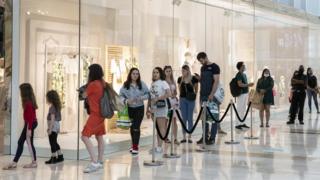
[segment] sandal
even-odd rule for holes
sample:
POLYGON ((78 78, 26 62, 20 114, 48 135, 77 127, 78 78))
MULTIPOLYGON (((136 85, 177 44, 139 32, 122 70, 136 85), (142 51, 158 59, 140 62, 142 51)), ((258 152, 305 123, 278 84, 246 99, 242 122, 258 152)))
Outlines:
POLYGON ((37 163, 36 162, 32 162, 32 163, 24 165, 23 168, 37 168, 37 163))
POLYGON ((185 139, 181 140, 181 143, 186 143, 187 141, 188 140, 185 139))
POLYGON ((172 142, 168 139, 166 139, 165 142, 166 143, 170 144, 172 142))
POLYGON ((180 143, 176 138, 174 141, 175 146, 176 145, 180 145, 180 143))
POLYGON ((6 166, 1 169, 3 170, 12 170, 17 168, 17 164, 15 163, 11 163, 6 166))

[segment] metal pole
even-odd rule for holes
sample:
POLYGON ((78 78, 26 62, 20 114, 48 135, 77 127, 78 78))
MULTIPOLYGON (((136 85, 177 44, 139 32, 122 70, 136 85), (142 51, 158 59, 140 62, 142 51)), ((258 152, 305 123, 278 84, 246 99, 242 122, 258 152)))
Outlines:
POLYGON ((173 131, 174 127, 174 119, 176 116, 176 107, 175 107, 171 110, 173 110, 172 114, 171 129, 171 143, 170 150, 170 154, 164 154, 164 156, 162 157, 167 158, 180 158, 180 156, 178 154, 174 153, 174 146, 173 148, 174 144, 173 146, 174 142, 174 134, 173 136, 174 129, 173 131))
POLYGON ((147 166, 159 166, 163 165, 163 161, 158 161, 160 160, 156 161, 155 158, 155 132, 156 124, 155 126, 156 120, 153 116, 152 119, 153 117, 153 135, 152 150, 152 160, 150 161, 144 161, 144 165, 147 166))
POLYGON ((231 110, 231 140, 230 141, 226 141, 225 144, 230 144, 231 145, 236 144, 240 144, 240 142, 234 141, 234 137, 232 136, 234 136, 233 129, 233 103, 234 105, 232 98, 230 101, 231 107, 232 105, 231 110))
POLYGON ((207 152, 208 150, 206 144, 206 126, 205 128, 206 124, 207 108, 207 102, 205 102, 207 101, 203 102, 202 107, 203 105, 203 111, 201 116, 202 120, 203 131, 202 136, 202 146, 198 149, 196 150, 199 152, 207 152))
POLYGON ((249 137, 245 137, 245 139, 251 140, 255 140, 260 139, 258 137, 254 137, 253 134, 253 111, 251 106, 250 109, 250 119, 251 123, 250 121, 251 127, 251 132, 250 130, 251 134, 249 137))

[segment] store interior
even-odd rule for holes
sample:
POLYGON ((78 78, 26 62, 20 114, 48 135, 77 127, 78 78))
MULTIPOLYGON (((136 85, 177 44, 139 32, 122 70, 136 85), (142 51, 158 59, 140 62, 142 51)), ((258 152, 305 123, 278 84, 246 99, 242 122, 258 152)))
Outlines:
MULTIPOLYGON (((196 60, 196 54, 201 51, 206 51, 210 60, 218 64, 221 69, 221 80, 226 90, 226 100, 222 105, 223 110, 231 98, 228 85, 230 81, 236 73, 236 61, 245 61, 247 68, 247 73, 250 82, 256 82, 261 75, 263 68, 268 67, 275 80, 276 104, 273 108, 278 108, 288 103, 289 81, 295 69, 301 64, 314 67, 316 72, 320 70, 320 66, 313 66, 320 55, 319 47, 317 43, 320 36, 318 25, 309 23, 304 20, 258 8, 253 8, 252 4, 240 1, 207 1, 206 6, 203 0, 194 1, 186 0, 81 0, 81 7, 78 0, 25 0, 21 2, 20 31, 20 83, 27 82, 32 84, 36 94, 39 107, 37 111, 39 125, 36 131, 36 146, 45 150, 43 156, 49 156, 49 146, 46 133, 46 116, 48 109, 45 98, 46 91, 53 89, 58 91, 63 103, 61 129, 59 140, 63 148, 72 152, 78 152, 86 148, 78 138, 87 117, 82 102, 78 100, 77 88, 86 83, 88 74, 87 67, 93 63, 98 63, 103 66, 105 73, 105 80, 112 84, 115 90, 119 91, 131 67, 138 67, 141 72, 142 80, 150 86, 152 69, 157 66, 172 65, 176 80, 181 74, 181 66, 185 64, 191 65, 192 73, 199 73, 201 65, 196 60)), ((109 120, 105 120, 107 130, 106 143, 125 142, 130 143, 129 131, 116 128, 117 115, 109 120)), ((151 135, 152 131, 151 121, 146 119, 142 123, 142 136, 147 137, 151 135)), ((19 107, 19 116, 22 117, 22 109, 19 107)), ((19 128, 22 129, 22 121, 19 128)))

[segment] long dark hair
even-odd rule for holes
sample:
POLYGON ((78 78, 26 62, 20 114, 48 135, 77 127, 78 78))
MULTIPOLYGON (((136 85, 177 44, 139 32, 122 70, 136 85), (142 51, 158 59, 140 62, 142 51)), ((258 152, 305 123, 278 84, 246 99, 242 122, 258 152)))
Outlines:
POLYGON ((32 86, 28 83, 24 83, 19 86, 21 99, 22 101, 22 105, 24 109, 25 107, 26 102, 31 101, 34 108, 37 109, 38 109, 38 104, 37 106, 36 100, 32 86))
POLYGON ((265 77, 264 76, 264 73, 267 71, 269 71, 269 77, 271 77, 271 73, 269 69, 267 68, 265 68, 262 72, 261 78, 265 77))
POLYGON ((139 76, 136 82, 137 82, 137 84, 140 90, 142 89, 142 85, 141 80, 140 72, 138 68, 131 68, 128 74, 127 79, 124 83, 123 87, 124 86, 127 90, 128 89, 129 91, 130 85, 132 82, 132 78, 131 78, 133 71, 138 71, 139 75, 139 76))
POLYGON ((102 79, 104 75, 102 67, 98 64, 94 64, 90 65, 88 69, 89 69, 88 82, 88 83, 96 80, 102 80, 102 79))
MULTIPOLYGON (((162 68, 160 67, 156 67, 153 69, 158 71, 160 76, 160 80, 165 80, 165 74, 162 68)), ((152 77, 152 81, 156 81, 153 79, 152 77)))
POLYGON ((47 92, 46 97, 47 101, 52 104, 55 108, 56 110, 61 111, 62 107, 62 106, 59 95, 57 92, 58 91, 52 90, 51 90, 47 92))

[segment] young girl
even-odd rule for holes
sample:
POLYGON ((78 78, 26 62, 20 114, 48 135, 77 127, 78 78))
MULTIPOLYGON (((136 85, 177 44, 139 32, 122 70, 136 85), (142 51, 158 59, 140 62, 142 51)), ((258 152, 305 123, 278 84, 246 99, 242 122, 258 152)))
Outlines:
POLYGON ((34 131, 38 124, 37 122, 36 113, 36 109, 38 108, 32 86, 28 83, 24 83, 20 85, 20 93, 22 102, 24 122, 24 127, 18 141, 18 145, 15 157, 12 163, 8 164, 7 166, 3 167, 3 170, 8 170, 15 169, 20 158, 23 152, 24 142, 27 141, 28 149, 31 156, 32 162, 29 164, 22 166, 25 168, 36 168, 37 166, 36 157, 36 153, 33 142, 34 132, 34 131))
MULTIPOLYGON (((159 127, 161 135, 164 136, 166 132, 167 127, 167 123, 168 107, 166 99, 170 97, 171 93, 170 92, 170 88, 168 84, 165 80, 165 76, 164 72, 160 67, 156 67, 153 71, 153 76, 152 81, 153 81, 150 88, 150 99, 148 103, 147 115, 149 119, 151 115, 152 114, 155 119, 155 123, 157 123, 159 127)), ((163 142, 159 136, 159 133, 158 136, 158 147, 154 150, 158 153, 162 153, 163 151, 162 146, 163 142)))
POLYGON ((129 73, 127 79, 124 83, 124 84, 120 91, 120 96, 123 100, 128 106, 128 110, 129 116, 132 120, 132 124, 130 130, 131 137, 132 141, 132 146, 130 150, 131 154, 136 156, 139 152, 140 129, 140 128, 144 115, 144 100, 147 100, 149 97, 149 92, 148 88, 145 83, 141 80, 140 71, 136 68, 132 68, 129 73))
POLYGON ((51 149, 52 156, 49 160, 44 163, 48 164, 53 164, 64 161, 63 155, 60 148, 59 144, 57 142, 58 132, 59 134, 60 129, 61 113, 61 102, 58 93, 54 90, 52 90, 47 92, 46 96, 47 102, 50 106, 49 111, 47 118, 48 122, 48 127, 47 131, 49 139, 49 141, 51 149))
MULTIPOLYGON (((172 107, 178 107, 179 105, 178 99, 177 96, 177 87, 173 76, 172 67, 170 66, 165 66, 164 69, 165 75, 165 79, 166 81, 169 85, 171 93, 171 97, 169 98, 171 106, 172 107)), ((173 126, 174 142, 177 146, 178 145, 180 144, 178 140, 177 139, 177 135, 178 129, 176 117, 173 117, 173 126)), ((170 113, 169 111, 168 117, 172 115, 170 113)), ((167 142, 170 142, 168 139, 167 142)))

